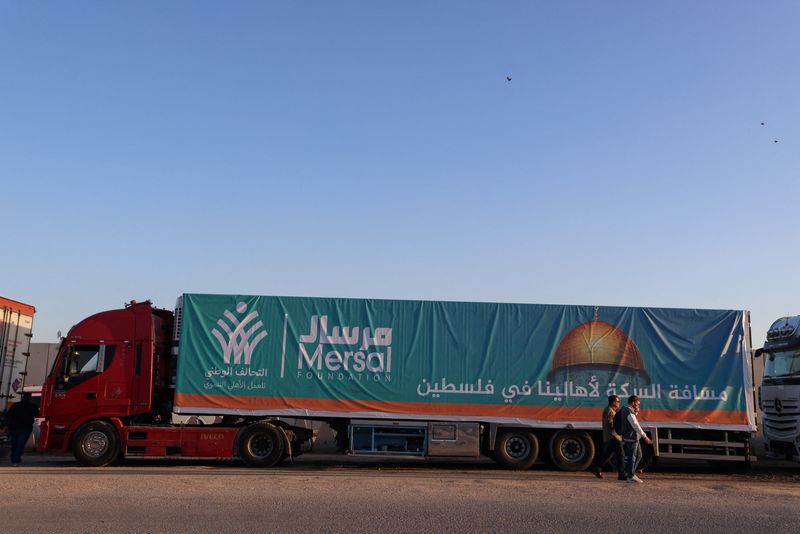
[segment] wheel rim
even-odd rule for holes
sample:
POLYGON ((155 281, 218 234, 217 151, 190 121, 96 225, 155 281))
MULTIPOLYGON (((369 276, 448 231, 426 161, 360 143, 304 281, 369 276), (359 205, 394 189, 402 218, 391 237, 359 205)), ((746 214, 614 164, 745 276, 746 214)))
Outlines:
POLYGON ((505 450, 509 457, 516 459, 524 459, 530 454, 530 445, 527 439, 516 435, 511 437, 506 441, 505 450))
POLYGON ((99 458, 105 454, 109 448, 109 444, 110 444, 108 436, 102 431, 94 430, 87 434, 82 441, 81 446, 82 451, 88 456, 94 458, 99 458))
POLYGON ((247 447, 249 454, 258 459, 263 459, 269 456, 273 451, 275 446, 273 440, 268 436, 264 434, 258 434, 249 440, 247 447))
POLYGON ((561 453, 564 458, 571 462, 579 462, 585 457, 586 451, 583 443, 579 440, 575 438, 567 438, 562 441, 560 448, 561 453))

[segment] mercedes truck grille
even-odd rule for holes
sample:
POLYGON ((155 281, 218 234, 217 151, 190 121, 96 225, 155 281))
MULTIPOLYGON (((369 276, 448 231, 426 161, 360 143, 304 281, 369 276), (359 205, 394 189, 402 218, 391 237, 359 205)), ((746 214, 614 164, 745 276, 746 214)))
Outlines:
POLYGON ((777 399, 771 399, 769 400, 763 400, 764 422, 765 429, 769 430, 771 435, 779 436, 792 436, 796 434, 798 430, 798 417, 800 417, 800 412, 797 400, 777 399))

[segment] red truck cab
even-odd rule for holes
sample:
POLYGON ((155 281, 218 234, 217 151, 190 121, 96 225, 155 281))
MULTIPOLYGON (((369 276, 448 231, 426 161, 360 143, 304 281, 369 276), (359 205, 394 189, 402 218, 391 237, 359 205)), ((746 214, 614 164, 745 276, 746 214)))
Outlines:
MULTIPOLYGON (((100 425, 114 425, 119 435, 123 426, 138 422, 157 423, 171 412, 172 393, 169 387, 173 314, 169 311, 157 309, 148 302, 139 303, 132 302, 123 309, 107 311, 90 316, 72 327, 63 341, 42 393, 41 415, 44 419, 41 428, 40 450, 69 450, 76 433, 91 420, 100 425)), ((103 435, 94 434, 95 447, 102 446, 103 435)), ((118 455, 119 443, 115 443, 113 452, 118 455)))

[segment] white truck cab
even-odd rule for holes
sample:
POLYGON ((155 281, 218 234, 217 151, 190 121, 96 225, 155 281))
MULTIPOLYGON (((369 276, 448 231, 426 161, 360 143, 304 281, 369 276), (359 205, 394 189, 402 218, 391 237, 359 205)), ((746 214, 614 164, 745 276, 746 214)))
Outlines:
POLYGON ((800 461, 800 316, 782 317, 774 322, 768 331, 764 347, 756 352, 756 356, 764 356, 764 374, 759 394, 759 403, 764 415, 763 431, 768 455, 775 458, 782 458, 800 461))

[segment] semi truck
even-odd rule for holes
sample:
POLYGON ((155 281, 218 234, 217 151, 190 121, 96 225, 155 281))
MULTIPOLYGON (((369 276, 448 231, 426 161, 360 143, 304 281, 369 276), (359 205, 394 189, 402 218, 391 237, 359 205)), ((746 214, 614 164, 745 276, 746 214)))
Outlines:
POLYGON ((307 421, 324 422, 335 431, 338 448, 351 455, 428 458, 487 456, 508 469, 528 469, 540 456, 569 472, 588 468, 601 442, 601 414, 609 395, 641 397, 643 410, 639 418, 654 443, 645 449, 645 464, 662 457, 744 462, 753 461, 749 442, 756 430, 755 395, 748 311, 235 295, 182 294, 173 311, 156 308, 148 300, 92 315, 73 326, 64 338, 42 394, 40 451, 71 451, 82 465, 105 466, 126 458, 232 458, 255 467, 272 466, 297 456, 313 437, 307 421))
POLYGON ((769 328, 764 346, 756 352, 757 356, 764 356, 764 372, 759 393, 759 404, 764 416, 763 429, 765 448, 769 456, 800 461, 800 316, 778 318, 769 328))

